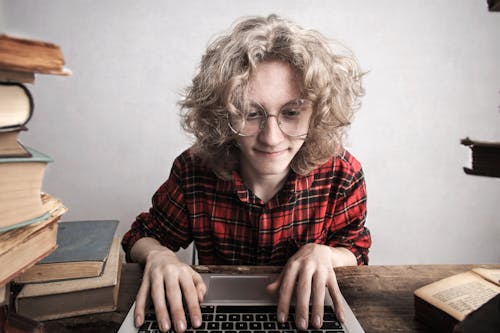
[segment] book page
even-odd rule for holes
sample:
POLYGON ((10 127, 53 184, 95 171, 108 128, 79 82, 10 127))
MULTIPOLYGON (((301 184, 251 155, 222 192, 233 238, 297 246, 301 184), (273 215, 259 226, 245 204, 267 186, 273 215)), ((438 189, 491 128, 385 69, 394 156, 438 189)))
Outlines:
POLYGON ((460 321, 464 319, 466 315, 475 310, 495 296, 500 293, 500 287, 485 280, 473 272, 467 272, 458 274, 433 283, 423 287, 415 291, 416 295, 460 321))
POLYGON ((498 286, 500 286, 500 269, 493 269, 479 268, 475 268, 471 270, 477 274, 481 276, 485 279, 497 285, 498 286))

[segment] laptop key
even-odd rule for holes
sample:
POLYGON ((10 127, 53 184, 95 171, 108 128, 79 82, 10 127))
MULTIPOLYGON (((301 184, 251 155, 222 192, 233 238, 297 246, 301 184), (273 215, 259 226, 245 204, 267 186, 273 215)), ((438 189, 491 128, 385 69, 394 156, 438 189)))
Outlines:
POLYGON ((322 329, 327 329, 325 330, 332 329, 341 329, 342 327, 340 323, 336 322, 329 321, 327 322, 323 322, 322 329))
POLYGON ((236 329, 239 330, 247 330, 248 328, 248 324, 245 322, 237 322, 235 326, 236 329))
POLYGON ((223 321, 227 321, 227 315, 225 314, 216 314, 215 317, 215 321, 219 321, 219 322, 223 321))
POLYGON ((213 321, 214 317, 214 315, 212 314, 202 314, 202 321, 213 321))
POLYGON ((238 321, 242 320, 239 318, 241 318, 239 314, 229 314, 228 319, 230 321, 238 321))
POLYGON ((256 314, 255 317, 257 321, 267 321, 267 315, 265 314, 256 314))
POLYGON ((232 322, 223 322, 222 325, 222 330, 233 330, 234 328, 234 326, 232 322))
POLYGON ((215 306, 211 305, 202 305, 201 307, 200 305, 201 313, 214 313, 215 310, 215 306))
POLYGON ((219 330, 220 328, 220 323, 218 322, 208 322, 207 325, 207 329, 212 331, 213 330, 219 330))
POLYGON ((249 326, 250 329, 255 331, 256 330, 262 330, 262 323, 258 322, 251 322, 250 321, 249 326))
POLYGON ((276 322, 264 322, 264 324, 263 325, 265 330, 276 330, 277 326, 276 328, 276 322))
POLYGON ((242 321, 249 322, 254 321, 254 315, 252 314, 243 314, 242 317, 242 321))

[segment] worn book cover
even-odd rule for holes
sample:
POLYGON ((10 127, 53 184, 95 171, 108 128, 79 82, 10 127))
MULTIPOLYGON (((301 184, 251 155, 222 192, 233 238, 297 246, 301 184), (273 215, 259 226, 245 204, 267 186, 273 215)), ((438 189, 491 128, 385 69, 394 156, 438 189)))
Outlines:
POLYGON ((106 260, 111 246, 116 229, 118 224, 118 220, 92 220, 90 221, 82 221, 60 222, 57 239, 58 247, 55 251, 22 274, 16 278, 16 282, 21 283, 46 282, 69 279, 92 277, 101 275, 106 260))
POLYGON ((101 276, 90 278, 41 283, 26 284, 22 289, 16 298, 15 302, 17 312, 25 316, 41 321, 94 313, 115 311, 117 305, 122 259, 120 253, 120 241, 118 237, 114 237, 109 256, 101 276))
POLYGON ((43 194, 42 199, 44 203, 44 207, 48 213, 47 217, 39 222, 33 223, 21 228, 17 228, 0 234, 0 287, 4 285, 53 251, 57 246, 56 242, 57 236, 57 223, 60 218, 67 210, 65 206, 61 203, 59 199, 51 197, 47 194, 43 194))
POLYGON ((45 74, 64 75, 69 75, 72 73, 65 66, 65 61, 61 50, 58 45, 48 42, 0 34, 0 69, 4 70, 22 72, 29 72, 45 74))

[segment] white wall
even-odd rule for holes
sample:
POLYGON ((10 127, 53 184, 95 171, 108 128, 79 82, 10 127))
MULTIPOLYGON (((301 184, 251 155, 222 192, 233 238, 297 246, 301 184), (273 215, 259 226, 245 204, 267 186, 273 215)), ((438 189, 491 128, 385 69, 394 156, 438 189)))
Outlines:
POLYGON ((500 140, 500 42, 500 13, 487 12, 486 1, 450 0, 373 1, 369 0, 343 1, 106 1, 98 0, 0 1, 5 21, 0 24, 8 33, 54 42, 62 47, 68 66, 75 74, 71 77, 38 76, 33 91, 36 107, 34 117, 22 138, 25 143, 51 155, 56 160, 47 170, 43 190, 61 198, 70 209, 63 220, 110 218, 122 220, 118 233, 123 234, 138 213, 149 208, 150 196, 168 175, 172 161, 191 141, 180 129, 176 104, 183 88, 188 85, 208 41, 242 15, 278 13, 345 43, 353 49, 367 73, 365 83, 366 97, 350 133, 349 147, 365 167, 369 198, 368 224, 373 236, 371 264, 500 262, 500 179, 468 176, 461 171, 467 151, 458 144, 461 137, 485 140, 500 140))

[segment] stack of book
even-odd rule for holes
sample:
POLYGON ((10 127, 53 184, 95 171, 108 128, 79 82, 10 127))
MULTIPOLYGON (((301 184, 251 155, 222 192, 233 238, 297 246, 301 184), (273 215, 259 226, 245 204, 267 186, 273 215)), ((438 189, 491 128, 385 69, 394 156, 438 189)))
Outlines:
MULTIPOLYGON (((8 308, 10 301, 7 285, 17 276, 54 251, 57 246, 57 238, 58 222, 67 209, 60 200, 42 192, 42 182, 47 164, 53 161, 50 157, 30 147, 24 146, 19 139, 20 134, 27 129, 27 125, 34 112, 34 100, 27 85, 34 84, 36 74, 70 75, 70 71, 65 68, 62 53, 58 46, 50 43, 13 37, 1 34, 0 39, 0 268, 0 296, 0 301, 8 308)), ((19 316, 14 317, 8 316, 12 311, 8 310, 6 317, 1 315, 1 326, 10 327, 21 321, 19 316)))
POLYGON ((112 311, 116 310, 121 268, 123 260, 120 253, 120 239, 114 235, 119 221, 113 220, 59 222, 58 241, 59 248, 50 255, 16 278, 14 282, 24 285, 15 300, 16 309, 19 314, 41 321, 86 314, 112 311))
POLYGON ((67 209, 59 200, 41 192, 43 176, 47 165, 53 160, 46 155, 20 143, 19 134, 25 130, 34 110, 34 101, 26 84, 34 84, 35 73, 67 75, 71 72, 64 68, 64 61, 60 48, 54 44, 11 37, 6 35, 0 35, 0 240, 0 265, 2 269, 0 275, 0 287, 4 286, 17 275, 31 266, 54 250, 56 246, 57 222, 67 209))

